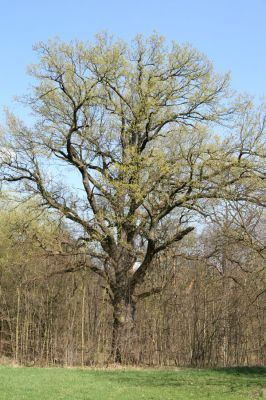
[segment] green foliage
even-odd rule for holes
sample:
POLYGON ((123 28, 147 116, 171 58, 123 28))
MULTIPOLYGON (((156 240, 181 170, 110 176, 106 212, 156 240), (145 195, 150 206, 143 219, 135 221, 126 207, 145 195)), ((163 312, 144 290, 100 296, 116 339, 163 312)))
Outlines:
MULTIPOLYGON (((29 71, 36 80, 32 92, 27 101, 36 118, 36 124, 29 128, 7 111, 7 125, 0 153, 2 180, 16 183, 22 190, 81 226, 90 240, 102 244, 104 253, 114 253, 114 243, 119 247, 122 243, 132 244, 132 240, 160 242, 160 226, 175 214, 186 224, 197 214, 201 216, 204 200, 210 203, 215 199, 240 200, 265 203, 263 195, 264 181, 263 173, 265 129, 262 116, 263 110, 255 112, 249 99, 237 98, 230 93, 228 75, 222 76, 215 73, 209 60, 197 50, 188 45, 180 45, 174 42, 168 48, 162 36, 155 34, 148 38, 138 35, 130 46, 105 34, 98 34, 93 44, 79 41, 68 43, 57 40, 36 44, 35 49, 39 56, 39 63, 30 67, 29 71), (80 192, 73 191, 66 180, 47 172, 53 162, 58 162, 78 174, 80 192), (229 134, 225 135, 224 123, 230 128, 229 134), (107 241, 113 245, 107 249, 107 241)), ((163 247, 168 247, 175 239, 176 235, 168 238, 163 247)), ((181 222, 176 234, 183 230, 181 222)))
MULTIPOLYGON (((30 271, 33 279, 35 272, 40 273, 36 269, 36 259, 48 254, 51 250, 55 252, 61 251, 61 245, 60 238, 67 235, 67 232, 53 215, 49 214, 44 210, 39 209, 34 201, 30 201, 22 204, 16 201, 12 200, 11 196, 6 194, 6 198, 2 197, 1 202, 2 209, 0 213, 0 271, 6 269, 10 274, 10 279, 16 279, 27 271, 30 271)), ((18 279, 17 284, 23 283, 18 279)))

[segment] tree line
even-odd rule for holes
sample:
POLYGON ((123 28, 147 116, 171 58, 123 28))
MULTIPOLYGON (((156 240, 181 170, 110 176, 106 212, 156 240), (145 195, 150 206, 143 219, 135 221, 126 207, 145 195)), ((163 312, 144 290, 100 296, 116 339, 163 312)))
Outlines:
MULTIPOLYGON (((220 220, 193 237, 193 244, 188 240, 156 258, 144 284, 140 289, 134 319, 134 327, 123 340, 121 350, 123 363, 136 365, 207 366, 264 365, 266 357, 265 336, 265 237, 263 242, 265 219, 253 209, 245 213, 245 220, 235 214, 226 215, 220 220)), ((0 294, 0 357, 14 360, 25 365, 46 365, 83 366, 106 365, 115 361, 112 355, 112 338, 113 312, 104 279, 80 262, 85 255, 67 229, 56 225, 54 219, 47 225, 47 218, 37 216, 19 209, 1 213, 0 294)))

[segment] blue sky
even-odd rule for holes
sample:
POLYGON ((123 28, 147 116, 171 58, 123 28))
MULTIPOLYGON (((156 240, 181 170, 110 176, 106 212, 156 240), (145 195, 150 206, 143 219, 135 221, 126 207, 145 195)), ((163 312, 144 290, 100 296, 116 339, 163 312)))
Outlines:
POLYGON ((14 109, 12 96, 24 94, 30 84, 30 79, 26 74, 26 66, 35 61, 35 56, 32 50, 32 45, 39 40, 46 40, 52 37, 58 36, 65 40, 70 40, 76 38, 91 40, 94 34, 102 30, 107 30, 111 33, 126 40, 130 40, 137 33, 149 34, 154 30, 163 35, 169 40, 175 39, 180 42, 189 42, 195 47, 204 52, 214 64, 216 70, 220 72, 232 71, 232 87, 242 92, 249 93, 257 98, 266 95, 265 83, 266 79, 266 0, 191 0, 187 2, 183 0, 76 0, 0 0, 0 45, 1 63, 0 86, 0 107, 7 105, 14 109))

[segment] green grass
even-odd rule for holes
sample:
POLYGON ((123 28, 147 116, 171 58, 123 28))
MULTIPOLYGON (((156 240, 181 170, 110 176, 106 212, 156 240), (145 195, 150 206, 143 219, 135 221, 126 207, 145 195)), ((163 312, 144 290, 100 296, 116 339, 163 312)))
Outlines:
POLYGON ((15 368, 1 366, 0 371, 0 400, 7 400, 140 400, 185 400, 192 399, 201 400, 205 399, 226 400, 248 400, 263 399, 263 389, 266 385, 266 369, 260 368, 237 368, 233 369, 201 370, 186 369, 182 370, 155 370, 149 369, 137 370, 99 370, 48 368, 44 369, 38 368, 15 368))

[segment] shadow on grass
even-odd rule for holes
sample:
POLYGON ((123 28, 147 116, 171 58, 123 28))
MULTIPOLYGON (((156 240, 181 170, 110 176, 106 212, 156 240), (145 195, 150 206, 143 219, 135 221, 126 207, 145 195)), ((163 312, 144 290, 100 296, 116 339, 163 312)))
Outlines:
POLYGON ((217 368, 213 369, 213 371, 225 373, 231 375, 254 375, 261 376, 266 378, 266 367, 257 366, 254 367, 230 367, 217 368))
POLYGON ((108 379, 113 382, 126 386, 167 387, 185 387, 198 386, 202 387, 206 386, 225 386, 229 385, 238 386, 249 385, 259 384, 261 385, 266 383, 266 368, 262 367, 234 367, 232 368, 198 369, 170 370, 150 371, 146 374, 145 371, 131 372, 127 371, 116 373, 108 372, 108 379))

